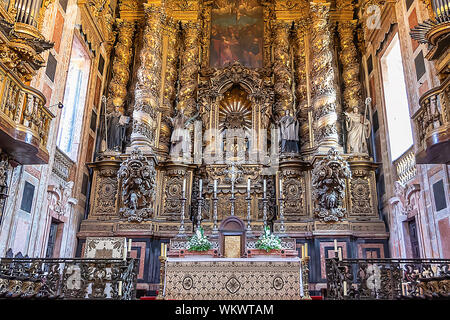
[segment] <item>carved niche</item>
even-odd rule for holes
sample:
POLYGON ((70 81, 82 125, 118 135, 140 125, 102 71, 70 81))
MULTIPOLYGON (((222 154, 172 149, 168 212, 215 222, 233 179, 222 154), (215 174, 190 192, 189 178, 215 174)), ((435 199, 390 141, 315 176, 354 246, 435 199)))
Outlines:
MULTIPOLYGON (((163 200, 164 208, 162 214, 163 217, 170 221, 179 221, 182 206, 183 186, 183 181, 186 175, 186 171, 179 169, 173 169, 167 171, 164 180, 164 191, 163 200)), ((185 187, 187 188, 187 182, 185 187)), ((187 194, 187 189, 186 190, 186 196, 187 194)))
POLYGON ((156 184, 156 172, 154 159, 147 159, 139 149, 133 149, 129 158, 123 161, 118 172, 118 177, 122 188, 121 195, 121 207, 119 211, 122 218, 131 221, 139 222, 151 218, 153 213, 153 206, 156 194, 155 190, 156 184))
POLYGON ((348 163, 340 156, 338 151, 331 147, 325 158, 317 163, 312 172, 313 199, 316 199, 316 207, 314 211, 320 220, 326 222, 341 221, 345 214, 345 209, 343 206, 345 195, 346 179, 351 179, 351 172, 348 163))

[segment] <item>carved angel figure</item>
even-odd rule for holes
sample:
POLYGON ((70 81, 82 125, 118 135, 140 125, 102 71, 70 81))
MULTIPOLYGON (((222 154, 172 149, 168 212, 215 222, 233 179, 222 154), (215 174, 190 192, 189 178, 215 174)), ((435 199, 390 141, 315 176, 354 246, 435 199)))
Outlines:
POLYGON ((128 221, 135 221, 139 222, 146 218, 150 218, 153 211, 153 203, 155 194, 156 178, 156 172, 154 162, 147 159, 140 150, 134 149, 131 153, 130 157, 122 163, 118 173, 118 178, 120 179, 122 187, 122 199, 123 207, 119 209, 123 217, 128 219, 128 221))
POLYGON ((312 183, 314 188, 313 193, 318 203, 318 207, 315 208, 315 211, 319 217, 324 221, 337 221, 344 216, 344 209, 342 206, 345 195, 346 178, 351 178, 351 172, 348 164, 338 153, 335 149, 331 148, 328 153, 327 157, 319 162, 313 169, 312 183))

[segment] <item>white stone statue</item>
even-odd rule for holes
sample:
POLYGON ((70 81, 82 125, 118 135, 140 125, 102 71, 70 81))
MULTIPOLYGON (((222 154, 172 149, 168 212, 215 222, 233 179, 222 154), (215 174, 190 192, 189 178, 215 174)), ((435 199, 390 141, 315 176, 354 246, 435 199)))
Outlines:
POLYGON ((367 141, 369 137, 370 131, 370 121, 364 117, 358 112, 358 108, 354 107, 352 112, 345 112, 346 118, 347 142, 348 153, 361 153, 368 154, 368 148, 367 141))
POLYGON ((183 110, 180 110, 174 118, 168 117, 171 122, 173 129, 171 137, 171 151, 172 155, 178 156, 180 152, 184 153, 189 152, 190 148, 189 147, 191 142, 189 128, 190 124, 198 117, 199 112, 191 118, 187 118, 184 114, 183 110))

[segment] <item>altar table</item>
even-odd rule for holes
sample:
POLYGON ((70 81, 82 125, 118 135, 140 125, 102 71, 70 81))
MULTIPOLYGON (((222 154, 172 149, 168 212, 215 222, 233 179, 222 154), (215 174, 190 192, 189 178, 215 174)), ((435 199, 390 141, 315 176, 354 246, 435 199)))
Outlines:
POLYGON ((181 300, 292 300, 301 299, 303 294, 301 262, 299 257, 288 257, 284 258, 276 257, 230 258, 219 258, 196 256, 180 258, 168 257, 165 264, 164 294, 166 299, 181 300))

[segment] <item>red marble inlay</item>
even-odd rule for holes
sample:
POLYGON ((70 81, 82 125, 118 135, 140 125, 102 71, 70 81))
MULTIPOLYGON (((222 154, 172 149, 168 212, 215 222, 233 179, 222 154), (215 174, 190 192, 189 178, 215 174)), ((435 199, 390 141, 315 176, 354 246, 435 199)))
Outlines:
POLYGON ((138 255, 138 250, 135 248, 138 247, 140 248, 139 268, 138 273, 138 279, 143 279, 144 275, 145 257, 146 242, 132 242, 132 246, 131 244, 132 249, 130 253, 130 257, 137 259, 138 255))
POLYGON ((54 48, 57 53, 59 53, 60 46, 61 42, 61 38, 63 30, 64 24, 64 19, 60 12, 57 10, 54 27, 53 35, 52 40, 55 44, 54 43, 54 48))

